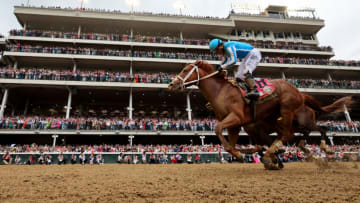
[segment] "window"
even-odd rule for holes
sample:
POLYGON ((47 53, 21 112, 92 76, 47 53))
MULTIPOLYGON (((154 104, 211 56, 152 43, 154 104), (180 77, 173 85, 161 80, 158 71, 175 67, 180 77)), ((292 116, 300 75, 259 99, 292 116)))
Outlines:
POLYGON ((270 32, 268 31, 263 31, 263 37, 265 38, 269 38, 270 36, 270 32))
POLYGON ((302 34, 302 39, 305 40, 314 40, 314 38, 312 34, 302 34))
POLYGON ((284 37, 284 33, 280 32, 276 33, 274 33, 275 40, 276 39, 283 39, 284 37))
POLYGON ((291 37, 291 33, 289 32, 285 32, 284 34, 286 39, 290 39, 291 37))
POLYGON ((262 37, 262 31, 255 31, 255 37, 262 37))
POLYGON ((299 32, 295 32, 294 34, 293 32, 294 39, 300 39, 300 33, 299 32))

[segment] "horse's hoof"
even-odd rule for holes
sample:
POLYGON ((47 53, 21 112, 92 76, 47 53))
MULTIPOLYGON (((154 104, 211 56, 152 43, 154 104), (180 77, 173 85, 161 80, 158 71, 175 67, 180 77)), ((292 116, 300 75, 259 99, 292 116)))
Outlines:
POLYGON ((285 168, 284 167, 284 166, 282 162, 280 161, 278 164, 279 169, 285 168))
POLYGON ((282 154, 286 151, 283 149, 279 149, 279 151, 278 149, 276 153, 275 154, 277 155, 282 154))
POLYGON ((327 153, 325 154, 331 155, 335 154, 335 152, 328 150, 324 151, 327 153))
POLYGON ((278 165, 270 162, 264 162, 264 168, 268 170, 279 170, 280 169, 278 165))

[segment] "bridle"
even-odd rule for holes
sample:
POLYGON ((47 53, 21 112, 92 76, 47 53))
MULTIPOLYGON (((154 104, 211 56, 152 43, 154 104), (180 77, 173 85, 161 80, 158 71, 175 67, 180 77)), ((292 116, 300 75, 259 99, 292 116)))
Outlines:
POLYGON ((219 71, 216 71, 201 78, 200 77, 199 73, 199 69, 197 65, 193 64, 189 64, 193 67, 184 78, 178 75, 175 77, 182 81, 182 86, 184 89, 187 85, 191 84, 196 83, 197 87, 198 86, 200 81, 211 77, 219 73, 219 71), (186 82, 191 75, 192 75, 194 71, 196 71, 197 77, 197 78, 198 79, 187 82, 186 82))

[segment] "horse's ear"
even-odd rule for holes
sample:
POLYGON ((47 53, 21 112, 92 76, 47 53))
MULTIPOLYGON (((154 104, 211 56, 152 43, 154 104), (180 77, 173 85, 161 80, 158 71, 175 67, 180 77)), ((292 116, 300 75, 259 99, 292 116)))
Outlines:
POLYGON ((201 60, 195 60, 197 61, 193 64, 197 66, 198 66, 202 64, 204 62, 201 60))

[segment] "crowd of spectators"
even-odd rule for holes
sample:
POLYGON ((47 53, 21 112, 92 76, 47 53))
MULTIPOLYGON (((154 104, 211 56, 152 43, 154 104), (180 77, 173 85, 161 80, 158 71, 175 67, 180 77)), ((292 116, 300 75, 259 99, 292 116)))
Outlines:
MULTIPOLYGON (((212 54, 208 52, 175 52, 155 50, 151 51, 139 50, 124 50, 106 49, 84 48, 58 47, 36 46, 26 45, 22 45, 19 43, 7 46, 7 51, 18 52, 46 53, 53 54, 65 54, 88 55, 113 56, 132 57, 160 58, 177 59, 202 60, 212 60, 219 61, 223 59, 221 55, 212 54)), ((294 57, 272 57, 264 56, 261 61, 263 63, 297 64, 316 65, 332 65, 355 66, 360 66, 360 61, 331 61, 327 59, 304 58, 294 57)))
MULTIPOLYGON (((133 152, 142 153, 146 152, 151 153, 158 153, 163 152, 167 153, 188 152, 213 152, 224 151, 223 147, 217 144, 201 145, 156 145, 144 145, 140 144, 131 146, 129 145, 112 144, 90 145, 56 145, 55 147, 48 145, 42 145, 33 144, 29 145, 16 145, 12 147, 9 145, 0 145, 0 152, 5 153, 9 148, 11 152, 21 153, 24 152, 28 153, 53 152, 64 152, 62 153, 71 152, 78 152, 91 153, 114 152, 123 152, 121 153, 129 152, 133 152)), ((245 147, 244 145, 240 147, 245 147)))
MULTIPOLYGON (((217 121, 211 118, 205 118, 189 120, 177 118, 157 117, 136 118, 132 120, 128 118, 113 116, 115 117, 70 117, 68 120, 63 117, 53 116, 4 116, 0 121, 0 129, 46 130, 135 130, 164 131, 213 131, 217 121)), ((318 125, 326 127, 330 132, 360 132, 360 121, 354 121, 350 122, 344 121, 331 121, 318 121, 318 125)))
MULTIPOLYGON (((41 80, 55 80, 78 81, 88 81, 111 82, 120 82, 143 83, 158 83, 169 84, 176 75, 175 73, 165 73, 161 72, 157 73, 149 73, 143 72, 131 74, 128 72, 117 72, 101 70, 89 71, 85 71, 79 70, 73 71, 68 69, 66 70, 58 70, 43 68, 20 68, 16 69, 12 68, 0 68, 0 78, 9 79, 18 79, 41 80)), ((299 88, 319 88, 342 89, 360 89, 360 81, 349 81, 343 80, 339 81, 335 80, 326 80, 304 79, 285 79, 299 88)))
POLYGON ((264 63, 270 63, 289 64, 297 64, 316 65, 321 65, 340 66, 356 66, 356 67, 360 66, 360 61, 353 61, 335 60, 323 59, 309 58, 289 57, 270 57, 266 56, 262 58, 261 62, 264 63))
POLYGON ((299 64, 316 65, 329 65, 329 62, 331 62, 327 59, 322 59, 308 58, 290 57, 270 57, 266 56, 262 58, 261 62, 266 63, 271 63, 290 64, 299 64))
POLYGON ((325 80, 305 79, 286 79, 286 80, 294 85, 298 88, 320 88, 339 89, 360 89, 360 81, 355 81, 335 80, 325 80))
POLYGON ((22 45, 18 43, 14 45, 7 46, 7 51, 18 52, 25 52, 38 53, 59 54, 65 54, 86 55, 90 55, 111 56, 115 56, 130 57, 132 56, 131 51, 132 50, 124 50, 106 49, 84 48, 61 47, 54 47, 40 46, 22 45))
POLYGON ((7 51, 18 52, 44 53, 53 54, 65 54, 86 55, 109 56, 135 57, 157 58, 180 59, 184 59, 195 60, 199 59, 206 60, 221 60, 222 56, 208 53, 210 52, 197 53, 199 52, 166 52, 158 50, 151 51, 135 50, 134 51, 128 50, 103 49, 87 48, 82 48, 60 47, 35 46, 27 45, 22 45, 18 43, 17 45, 13 45, 7 46, 7 51))
POLYGON ((323 47, 314 46, 299 44, 290 44, 278 43, 268 42, 264 42, 260 41, 262 42, 254 42, 256 43, 247 42, 253 45, 257 48, 273 49, 292 50, 297 50, 316 51, 328 51, 326 52, 332 51, 332 48, 329 46, 321 46, 323 47))
MULTIPOLYGON (((211 152, 217 154, 219 161, 223 163, 231 163, 236 159, 228 153, 226 160, 224 155, 225 149, 219 144, 196 145, 131 145, 108 144, 96 145, 67 145, 59 146, 39 145, 33 144, 29 145, 0 145, 0 153, 3 153, 2 158, 3 164, 7 165, 12 163, 12 153, 17 153, 14 163, 19 165, 24 164, 32 165, 33 164, 53 164, 53 159, 50 153, 57 153, 52 155, 57 156, 57 162, 59 165, 67 162, 73 164, 77 163, 84 164, 104 164, 105 162, 102 153, 113 153, 118 154, 117 163, 137 164, 141 163, 144 164, 148 163, 152 164, 159 163, 165 164, 170 163, 185 163, 184 158, 188 164, 206 162, 207 160, 201 160, 201 153, 206 152, 211 152), (28 160, 22 161, 20 156, 21 152, 30 154, 28 160), (66 160, 64 153, 79 153, 77 154, 72 154, 70 160, 66 160), (187 153, 191 151, 194 155, 189 154, 182 155, 179 153, 187 153), (34 154, 38 154, 37 158, 34 154)), ((305 147, 311 152, 313 157, 317 159, 321 158, 342 160, 347 161, 360 161, 360 149, 359 140, 352 145, 338 145, 328 146, 328 149, 336 153, 333 155, 327 155, 322 151, 318 145, 306 145, 305 147)), ((294 145, 290 146, 282 146, 284 153, 280 155, 280 159, 284 162, 288 162, 303 161, 307 158, 306 154, 294 145)), ((264 152, 250 154, 243 154, 243 163, 259 163, 264 152)), ((250 148, 255 147, 252 145, 237 145, 236 148, 250 148)))
MULTIPOLYGON (((96 40, 119 41, 132 42, 155 43, 177 44, 192 45, 201 45, 205 46, 209 45, 210 39, 185 39, 181 40, 180 38, 171 36, 147 36, 138 34, 133 36, 126 34, 111 34, 89 33, 81 33, 80 35, 76 32, 59 32, 53 31, 31 30, 11 30, 10 33, 11 36, 18 36, 41 37, 55 38, 68 39, 75 39, 96 40)), ((319 47, 314 45, 309 45, 289 43, 288 44, 282 43, 278 43, 258 41, 255 42, 251 41, 247 41, 247 42, 258 48, 273 49, 297 50, 318 51, 332 51, 332 47, 328 46, 319 47)))
POLYGON ((138 118, 130 120, 131 119, 120 117, 109 117, 105 118, 89 117, 72 117, 66 120, 64 117, 30 116, 4 116, 0 121, 0 129, 19 129, 30 130, 28 129, 37 130, 141 130, 158 131, 162 130, 167 131, 213 131, 216 123, 216 120, 208 118, 188 120, 184 119, 166 118, 138 118))
POLYGON ((211 40, 203 39, 181 39, 177 37, 163 36, 146 36, 137 34, 133 36, 126 34, 111 34, 89 33, 81 33, 80 35, 76 32, 60 32, 52 31, 30 30, 11 30, 10 33, 11 36, 18 36, 41 37, 55 38, 70 39, 76 39, 95 40, 118 41, 132 42, 155 43, 175 44, 194 45, 202 45, 207 46, 211 40))
POLYGON ((0 68, 0 78, 9 79, 18 79, 41 80, 56 80, 79 81, 87 81, 110 82, 122 82, 145 83, 162 83, 169 84, 173 78, 177 74, 171 73, 161 73, 163 72, 153 73, 139 72, 131 74, 128 72, 117 72, 101 70, 87 71, 75 70, 77 71, 69 70, 58 70, 43 68, 22 68, 18 69, 10 68, 0 68))
POLYGON ((247 16, 256 16, 263 17, 276 18, 283 19, 287 18, 292 19, 300 19, 304 20, 309 19, 309 20, 320 19, 320 18, 313 16, 315 15, 307 16, 289 15, 279 14, 263 12, 252 13, 248 12, 236 12, 232 9, 230 12, 230 14, 242 15, 247 16))
POLYGON ((350 122, 344 121, 333 121, 327 120, 329 121, 319 121, 316 123, 320 126, 326 127, 327 130, 333 132, 352 132, 356 133, 360 132, 360 121, 354 121, 350 122))
MULTIPOLYGON (((56 6, 42 6, 44 5, 38 6, 29 6, 29 5, 26 7, 39 8, 55 9, 62 10, 66 10, 77 11, 88 12, 107 13, 127 14, 147 15, 165 16, 186 17, 194 18, 209 19, 226 19, 224 18, 213 16, 203 16, 193 15, 179 14, 161 13, 157 13, 142 11, 136 11, 126 12, 119 10, 114 9, 114 10, 109 9, 91 8, 87 8, 83 7, 79 8, 66 7, 56 6)), ((22 6, 25 6, 23 3, 22 6)))

